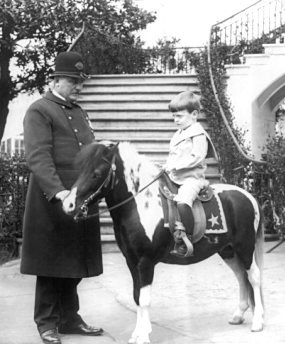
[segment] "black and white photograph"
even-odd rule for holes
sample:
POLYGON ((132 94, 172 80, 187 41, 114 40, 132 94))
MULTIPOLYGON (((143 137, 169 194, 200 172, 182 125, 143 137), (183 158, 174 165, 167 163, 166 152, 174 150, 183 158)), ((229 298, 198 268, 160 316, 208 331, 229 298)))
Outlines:
POLYGON ((285 165, 285 0, 1 0, 0 9, 0 344, 285 344, 285 165))

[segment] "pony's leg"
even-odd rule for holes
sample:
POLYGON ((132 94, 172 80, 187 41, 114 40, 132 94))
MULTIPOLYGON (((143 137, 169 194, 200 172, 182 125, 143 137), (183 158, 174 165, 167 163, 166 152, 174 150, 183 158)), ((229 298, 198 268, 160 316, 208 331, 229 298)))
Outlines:
POLYGON ((263 330, 264 322, 264 307, 263 302, 262 283, 261 270, 256 262, 255 256, 253 256, 253 260, 249 270, 247 270, 248 278, 251 285, 253 289, 254 302, 253 317, 252 326, 251 330, 254 332, 262 331, 263 330))
POLYGON ((150 342, 149 336, 152 330, 149 313, 149 310, 151 302, 151 285, 140 288, 139 304, 137 308, 137 319, 136 326, 128 342, 130 344, 149 344, 150 342))
POLYGON ((225 259, 224 257, 224 260, 229 267, 231 268, 235 275, 238 281, 239 287, 239 303, 231 318, 229 319, 229 323, 234 325, 238 325, 243 323, 244 321, 244 314, 249 307, 249 286, 245 268, 242 265, 239 259, 235 254, 233 258, 225 259))

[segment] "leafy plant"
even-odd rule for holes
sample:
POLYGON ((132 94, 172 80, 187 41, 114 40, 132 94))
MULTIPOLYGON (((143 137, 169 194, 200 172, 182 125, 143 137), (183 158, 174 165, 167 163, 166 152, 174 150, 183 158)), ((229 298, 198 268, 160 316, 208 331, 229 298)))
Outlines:
POLYGON ((1 71, 0 78, 0 141, 2 139, 8 113, 9 102, 21 92, 32 92, 36 89, 43 92, 47 79, 53 68, 54 57, 60 52, 66 50, 82 28, 82 22, 86 24, 86 39, 82 41, 79 49, 83 49, 85 57, 92 73, 109 73, 113 72, 124 73, 136 68, 132 55, 134 54, 144 60, 144 54, 140 51, 142 43, 135 33, 156 19, 155 15, 139 8, 132 0, 68 0, 64 1, 52 0, 41 1, 37 0, 2 0, 0 8, 0 67, 1 71), (17 71, 11 74, 10 66, 12 62, 17 71))
POLYGON ((22 237, 22 224, 24 211, 24 207, 27 188, 29 175, 28 170, 22 158, 15 156, 13 157, 5 156, 0 157, 0 241, 1 259, 5 260, 17 254, 16 249, 16 239, 22 237))
MULTIPOLYGON (((224 179, 229 183, 235 183, 234 171, 245 163, 244 158, 240 155, 225 126, 221 116, 219 108, 216 101, 214 93, 210 85, 211 85, 208 62, 208 52, 206 47, 199 55, 194 55, 190 56, 197 73, 201 95, 201 103, 209 124, 209 128, 210 134, 219 155, 220 167, 224 179)), ((247 148, 244 139, 245 131, 234 125, 232 111, 230 102, 225 92, 226 88, 225 77, 226 77, 225 62, 228 56, 229 49, 224 45, 216 46, 211 52, 212 68, 214 80, 219 98, 229 124, 232 129, 235 136, 242 147, 246 151, 249 149, 247 148)))

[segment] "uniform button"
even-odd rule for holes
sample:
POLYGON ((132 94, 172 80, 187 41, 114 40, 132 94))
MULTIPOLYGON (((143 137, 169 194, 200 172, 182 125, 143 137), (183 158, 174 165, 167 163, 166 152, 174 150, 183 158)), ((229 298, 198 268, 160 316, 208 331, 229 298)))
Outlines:
POLYGON ((77 133, 78 131, 78 129, 74 129, 74 132, 77 133))
POLYGON ((72 116, 68 116, 68 119, 71 120, 72 118, 72 116))
POLYGON ((81 142, 79 142, 79 146, 82 146, 84 144, 81 142))

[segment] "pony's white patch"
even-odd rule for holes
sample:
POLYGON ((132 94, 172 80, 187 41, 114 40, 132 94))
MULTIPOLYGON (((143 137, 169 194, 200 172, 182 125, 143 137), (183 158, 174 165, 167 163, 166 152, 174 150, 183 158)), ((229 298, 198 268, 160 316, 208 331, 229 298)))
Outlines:
POLYGON ((151 303, 151 285, 147 285, 149 286, 142 287, 140 290, 139 305, 142 307, 149 307, 151 303))
POLYGON ((253 261, 249 270, 247 271, 249 280, 251 284, 254 291, 254 296, 255 306, 253 312, 252 328, 250 329, 254 332, 257 332, 262 331, 264 323, 264 313, 263 300, 261 284, 262 284, 261 277, 261 271, 256 262, 255 257, 253 257, 253 261))
POLYGON ((149 307, 144 307, 138 306, 137 309, 137 320, 135 328, 128 342, 128 344, 145 344, 150 343, 149 335, 152 331, 152 327, 151 325, 149 311, 149 307))
POLYGON ((260 213, 257 201, 255 199, 250 193, 243 189, 234 185, 226 184, 214 184, 212 185, 211 185, 216 192, 219 193, 223 192, 224 191, 232 191, 230 190, 238 191, 245 195, 250 201, 252 204, 254 211, 255 218, 254 221, 254 228, 257 233, 257 231, 260 221, 260 213))
POLYGON ((158 168, 145 157, 145 156, 138 154, 134 146, 127 142, 123 142, 118 145, 120 155, 122 159, 124 166, 125 179, 127 184, 128 190, 137 196, 135 198, 141 222, 149 239, 152 240, 155 228, 160 219, 163 218, 162 208, 160 202, 158 185, 157 181, 153 183, 145 190, 137 195, 137 191, 152 182, 159 172, 158 168))

